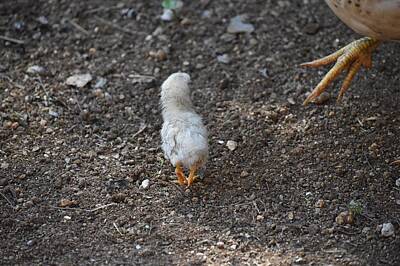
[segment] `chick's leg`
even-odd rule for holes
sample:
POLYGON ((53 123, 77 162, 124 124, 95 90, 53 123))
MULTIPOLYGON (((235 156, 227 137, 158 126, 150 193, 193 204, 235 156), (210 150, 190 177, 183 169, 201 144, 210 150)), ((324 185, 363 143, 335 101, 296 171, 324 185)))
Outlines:
POLYGON ((184 176, 182 165, 179 163, 176 164, 175 172, 177 176, 178 180, 178 183, 181 185, 185 185, 187 182, 185 175, 184 176))
POLYGON ((197 166, 197 165, 190 167, 190 171, 189 176, 187 180, 187 185, 188 187, 191 186, 198 176, 196 176, 196 172, 198 167, 197 166))
POLYGON ((332 69, 329 71, 303 103, 305 106, 312 101, 322 93, 334 79, 338 77, 345 69, 348 72, 346 77, 339 92, 338 101, 342 98, 345 92, 349 87, 352 80, 362 66, 369 68, 372 66, 372 62, 371 57, 372 53, 380 43, 377 39, 366 37, 353 42, 334 53, 318 60, 301 64, 301 66, 308 67, 320 67, 331 63, 336 62, 332 69))

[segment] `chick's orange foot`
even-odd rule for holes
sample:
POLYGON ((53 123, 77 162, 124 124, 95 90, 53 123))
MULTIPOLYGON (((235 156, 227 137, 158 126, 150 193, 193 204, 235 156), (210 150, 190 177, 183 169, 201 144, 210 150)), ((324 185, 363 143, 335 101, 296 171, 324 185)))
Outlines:
POLYGON ((349 87, 351 82, 356 74, 362 66, 369 68, 373 65, 371 59, 372 53, 380 43, 377 39, 366 37, 351 43, 332 54, 320 59, 313 61, 301 64, 301 66, 308 67, 314 67, 314 68, 326 65, 336 61, 335 65, 332 68, 325 76, 306 99, 303 104, 306 105, 314 100, 328 87, 330 83, 340 75, 343 71, 347 70, 347 75, 344 80, 338 96, 338 101, 340 101, 346 91, 349 87))
POLYGON ((188 183, 184 173, 183 170, 182 166, 179 164, 177 164, 175 170, 176 175, 178 179, 179 180, 177 180, 180 185, 182 185, 182 186, 187 184, 188 183))
POLYGON ((191 186, 198 177, 196 174, 197 168, 198 167, 191 167, 190 170, 189 176, 187 180, 187 185, 188 187, 191 186))

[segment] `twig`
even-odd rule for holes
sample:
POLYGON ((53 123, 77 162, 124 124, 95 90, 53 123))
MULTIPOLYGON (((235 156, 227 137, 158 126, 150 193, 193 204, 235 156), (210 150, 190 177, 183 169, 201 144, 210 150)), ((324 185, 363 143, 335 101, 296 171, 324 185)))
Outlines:
POLYGON ((54 209, 65 210, 77 211, 94 212, 98 210, 106 208, 112 206, 117 205, 117 203, 112 203, 104 205, 95 208, 93 209, 74 208, 66 207, 60 207, 48 205, 41 205, 47 207, 54 209))
POLYGON ((9 199, 1 192, 0 193, 0 194, 9 204, 15 211, 16 208, 15 207, 9 199))
POLYGON ((123 235, 117 226, 115 222, 114 221, 113 225, 117 231, 122 237, 123 235))
POLYGON ((101 7, 86 11, 86 12, 83 13, 85 14, 89 14, 96 13, 100 11, 107 11, 115 9, 119 9, 119 7, 115 6, 111 7, 101 7))
POLYGON ((139 129, 136 133, 132 135, 132 138, 135 138, 136 137, 144 131, 147 127, 147 125, 144 125, 143 127, 139 129))
POLYGON ((109 21, 108 21, 97 16, 93 17, 98 21, 104 24, 120 31, 127 34, 132 35, 141 34, 145 34, 147 33, 137 31, 133 32, 122 27, 109 21))
POLYGON ((90 35, 90 32, 85 29, 77 23, 75 21, 71 20, 69 20, 69 23, 79 31, 85 34, 86 35, 90 35))
POLYGON ((95 209, 85 210, 89 212, 94 212, 98 210, 106 208, 112 206, 117 205, 117 203, 111 203, 109 204, 108 204, 94 208, 95 209))
POLYGON ((19 44, 21 44, 21 45, 25 43, 24 41, 9 37, 1 35, 0 34, 0 39, 11 42, 19 44))

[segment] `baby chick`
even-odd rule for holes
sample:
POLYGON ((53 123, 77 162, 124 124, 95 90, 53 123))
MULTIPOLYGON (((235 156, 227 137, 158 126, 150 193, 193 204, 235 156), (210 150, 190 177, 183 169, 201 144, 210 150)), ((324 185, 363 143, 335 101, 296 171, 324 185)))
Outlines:
POLYGON ((190 186, 197 177, 195 172, 205 164, 208 156, 208 134, 200 116, 195 111, 190 96, 190 90, 188 84, 190 81, 190 76, 185 73, 174 73, 167 78, 163 83, 161 87, 161 100, 163 123, 161 132, 162 146, 165 157, 170 160, 175 169, 179 184, 190 186), (187 179, 183 172, 183 168, 191 170, 187 179))

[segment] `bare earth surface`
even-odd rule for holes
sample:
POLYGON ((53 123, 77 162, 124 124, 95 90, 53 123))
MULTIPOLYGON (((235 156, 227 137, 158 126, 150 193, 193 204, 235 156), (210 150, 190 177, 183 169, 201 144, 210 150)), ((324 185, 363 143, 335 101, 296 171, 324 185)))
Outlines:
POLYGON ((117 1, 16 0, 0 2, 0 34, 26 43, 0 40, 0 265, 339 265, 400 265, 400 187, 395 185, 400 168, 390 163, 400 158, 400 76, 399 43, 384 43, 374 55, 374 68, 360 73, 341 104, 335 104, 339 81, 329 88, 330 99, 322 105, 302 106, 302 101, 327 70, 299 69, 299 63, 323 56, 360 37, 344 26, 321 0, 287 1, 186 1, 177 21, 163 22, 159 17, 162 12, 161 1, 117 1), (210 158, 203 178, 189 189, 177 187, 171 165, 164 160, 160 147, 159 131, 162 124, 159 107, 159 86, 168 75, 177 71, 187 71, 192 77, 193 99, 210 132, 210 158), (229 19, 244 13, 256 29, 250 34, 226 35, 229 19), (94 79, 83 88, 65 85, 69 75, 90 73, 94 79), (353 224, 337 224, 334 219, 349 208, 355 213, 353 224), (391 222, 394 227, 394 235, 384 238, 376 226, 391 222), (217 56, 227 54, 231 60, 225 64, 217 61, 217 56), (237 148, 231 152, 226 145, 228 140, 237 141, 237 148), (30 66, 42 66, 42 72, 26 73, 30 66), (147 189, 141 188, 142 180, 150 181, 147 189), (355 209, 348 206, 352 201, 359 206, 355 209))

